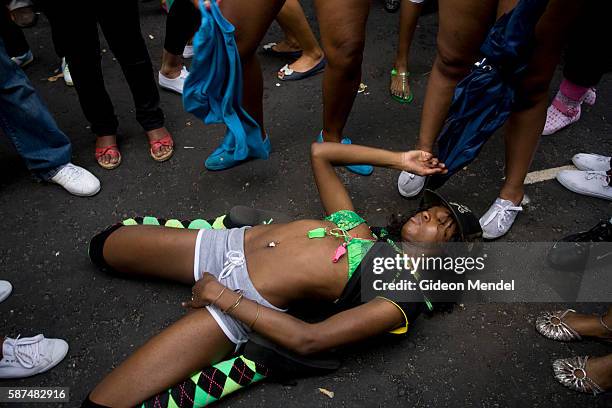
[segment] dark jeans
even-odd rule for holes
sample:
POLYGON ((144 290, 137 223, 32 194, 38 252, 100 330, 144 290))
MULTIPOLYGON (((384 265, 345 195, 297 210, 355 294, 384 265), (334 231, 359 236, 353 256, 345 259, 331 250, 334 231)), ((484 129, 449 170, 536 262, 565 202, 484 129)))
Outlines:
POLYGON ((612 71, 612 55, 609 44, 612 40, 612 25, 610 25, 610 17, 612 13, 612 1, 608 0, 601 1, 597 0, 592 0, 585 3, 584 11, 573 28, 566 54, 565 64, 563 73, 565 78, 577 85, 584 87, 593 87, 597 85, 605 73, 612 71))
POLYGON ((11 18, 8 10, 5 6, 3 2, 0 2, 0 37, 4 40, 6 51, 10 57, 20 56, 26 53, 30 48, 22 31, 21 28, 14 23, 11 18))
POLYGON ((53 33, 61 38, 59 42, 67 60, 82 109, 94 133, 99 136, 116 134, 118 123, 111 100, 105 88, 101 64, 101 54, 98 31, 99 24, 110 48, 120 65, 124 74, 133 98, 137 120, 146 131, 164 127, 164 115, 159 106, 159 94, 153 73, 151 61, 140 28, 138 0, 117 0, 101 2, 84 2, 72 0, 65 0, 50 3, 56 12, 48 15, 53 26, 53 33))
POLYGON ((175 55, 182 55, 184 47, 193 36, 199 27, 201 18, 199 10, 195 8, 191 0, 175 0, 170 8, 166 23, 166 32, 164 44, 164 49, 168 52, 175 55))
POLYGON ((57 126, 53 118, 24 73, 8 56, 2 39, 0 39, 0 128, 5 135, 9 137, 30 171, 39 178, 47 180, 55 175, 61 166, 69 162, 71 155, 71 144, 69 139, 57 126))

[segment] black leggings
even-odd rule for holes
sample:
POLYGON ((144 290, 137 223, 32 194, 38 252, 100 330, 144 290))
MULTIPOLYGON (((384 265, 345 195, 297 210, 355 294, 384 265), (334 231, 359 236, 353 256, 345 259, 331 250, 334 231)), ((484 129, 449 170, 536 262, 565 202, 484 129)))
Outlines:
POLYGON ((592 0, 585 3, 584 11, 573 28, 566 54, 564 70, 564 77, 573 83, 583 87, 593 87, 597 85, 605 73, 612 71, 612 54, 609 49, 609 44, 612 39, 612 27, 609 20, 612 10, 612 1, 598 1, 592 0), (607 45, 602 47, 602 43, 607 45))
POLYGON ((166 24, 166 34, 164 44, 164 49, 168 52, 175 55, 182 55, 184 47, 193 36, 198 28, 201 20, 200 11, 194 7, 193 3, 189 0, 175 0, 170 8, 166 24))
POLYGON ((147 132, 164 126, 164 117, 159 105, 159 94, 153 73, 151 61, 140 28, 138 0, 114 0, 103 2, 87 2, 86 6, 75 0, 67 0, 53 3, 56 13, 48 15, 53 26, 53 32, 61 38, 61 47, 67 60, 82 109, 94 133, 99 136, 116 134, 118 123, 111 100, 105 88, 101 64, 101 52, 98 31, 99 24, 110 48, 120 65, 124 74, 133 98, 137 120, 147 132))

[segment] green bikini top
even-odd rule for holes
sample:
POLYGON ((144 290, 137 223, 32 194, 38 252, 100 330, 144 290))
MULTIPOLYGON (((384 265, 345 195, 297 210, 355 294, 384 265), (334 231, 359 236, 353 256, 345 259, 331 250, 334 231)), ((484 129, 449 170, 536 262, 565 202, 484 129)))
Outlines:
POLYGON ((354 212, 349 210, 340 210, 326 217, 325 220, 330 221, 336 225, 336 228, 331 229, 322 227, 314 229, 308 232, 309 239, 318 238, 322 238, 326 236, 344 237, 344 242, 337 249, 331 261, 335 263, 345 254, 347 254, 348 270, 348 278, 349 280, 363 259, 374 244, 376 240, 354 237, 349 234, 349 231, 364 223, 364 219, 354 212))

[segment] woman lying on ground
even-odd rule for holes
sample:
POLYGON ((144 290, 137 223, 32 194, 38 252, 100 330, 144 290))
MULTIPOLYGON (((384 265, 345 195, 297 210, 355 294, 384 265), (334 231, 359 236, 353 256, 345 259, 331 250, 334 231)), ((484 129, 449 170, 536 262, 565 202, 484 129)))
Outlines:
MULTIPOLYGON (((133 406, 163 391, 201 369, 223 360, 246 342, 251 330, 285 348, 303 355, 316 353, 398 329, 407 327, 406 312, 393 302, 381 297, 337 314, 317 324, 307 323, 283 312, 296 301, 314 301, 312 305, 338 299, 361 261, 377 239, 363 219, 355 213, 349 194, 332 166, 361 163, 410 171, 425 175, 445 172, 444 166, 430 154, 419 151, 394 152, 362 146, 315 142, 312 146, 311 157, 314 176, 327 217, 323 220, 303 220, 282 224, 261 225, 223 230, 194 230, 146 226, 112 227, 95 237, 90 245, 90 254, 94 262, 119 273, 168 279, 192 285, 192 300, 186 303, 191 312, 147 342, 111 373, 91 392, 88 403, 114 407, 133 406)), ((441 200, 397 226, 399 239, 408 242, 444 242, 478 237, 481 232, 476 219, 467 207, 441 200)))

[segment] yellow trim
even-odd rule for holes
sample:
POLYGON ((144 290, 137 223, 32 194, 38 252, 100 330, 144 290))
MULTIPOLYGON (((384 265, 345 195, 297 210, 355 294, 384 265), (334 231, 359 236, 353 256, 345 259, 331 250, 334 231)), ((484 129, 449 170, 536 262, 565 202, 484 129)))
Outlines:
POLYGON ((402 326, 392 330, 388 331, 388 333, 393 334, 403 334, 407 333, 409 324, 408 319, 404 311, 398 304, 387 298, 380 296, 378 296, 378 298, 383 299, 391 303, 397 307, 400 310, 404 317, 405 321, 405 325, 402 326))

